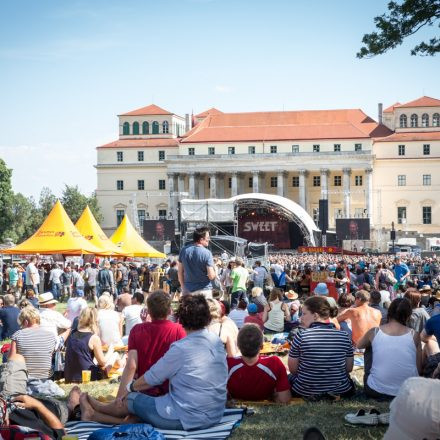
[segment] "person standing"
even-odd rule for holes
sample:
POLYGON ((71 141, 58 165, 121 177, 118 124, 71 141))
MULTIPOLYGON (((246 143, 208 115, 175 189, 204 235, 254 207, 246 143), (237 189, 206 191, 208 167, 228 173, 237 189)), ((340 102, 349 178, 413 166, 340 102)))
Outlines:
POLYGON ((116 277, 116 281, 117 293, 119 296, 122 292, 123 288, 127 286, 128 282, 128 271, 126 267, 122 262, 118 262, 117 266, 116 277))
POLYGON ((99 291, 99 296, 100 294, 101 296, 104 291, 110 292, 108 293, 113 294, 113 274, 111 270, 110 269, 110 264, 109 262, 105 262, 103 268, 99 271, 98 275, 99 291))
POLYGON ((53 296, 57 301, 60 299, 61 293, 61 277, 63 273, 63 271, 59 266, 59 265, 55 263, 52 268, 51 272, 50 273, 49 280, 51 283, 51 289, 53 296))
POLYGON ((211 281, 216 277, 214 266, 213 257, 211 251, 207 248, 209 244, 210 235, 208 226, 195 229, 193 236, 193 242, 182 249, 179 256, 178 277, 183 290, 183 295, 192 295, 201 294, 208 298, 212 298, 212 286, 211 281))
POLYGON ((395 277, 400 285, 404 285, 409 277, 410 275, 410 271, 408 267, 405 263, 402 262, 400 257, 396 257, 395 259, 394 270, 395 277))
POLYGON ((90 300, 96 300, 97 294, 97 280, 99 271, 97 268, 96 263, 87 263, 86 268, 84 272, 84 278, 86 283, 85 286, 85 290, 86 298, 90 300))
POLYGON ((29 289, 33 289, 36 295, 38 295, 38 286, 40 282, 40 278, 38 270, 36 266, 37 261, 37 257, 36 256, 32 256, 26 268, 26 288, 29 289))
POLYGON ((235 261, 231 261, 232 269, 230 276, 232 282, 231 297, 231 307, 232 309, 237 307, 238 303, 242 300, 248 303, 248 300, 246 292, 247 286, 247 281, 249 277, 249 273, 244 267, 244 263, 241 258, 237 257, 235 261))

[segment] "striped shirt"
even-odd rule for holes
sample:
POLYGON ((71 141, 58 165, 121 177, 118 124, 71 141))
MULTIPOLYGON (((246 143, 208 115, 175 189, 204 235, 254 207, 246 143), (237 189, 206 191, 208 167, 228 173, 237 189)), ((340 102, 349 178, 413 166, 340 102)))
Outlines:
POLYGON ((36 379, 47 379, 51 376, 52 362, 52 357, 57 341, 55 335, 50 331, 41 327, 33 327, 19 330, 13 334, 11 339, 16 342, 17 349, 17 353, 24 356, 28 372, 29 378, 36 379))
POLYGON ((289 357, 299 359, 299 363, 296 377, 292 383, 292 387, 293 391, 302 396, 311 396, 329 392, 337 394, 341 394, 350 390, 351 386, 346 368, 346 358, 353 358, 353 350, 351 342, 347 334, 343 331, 336 329, 333 324, 314 322, 311 326, 295 336, 289 353, 289 357))

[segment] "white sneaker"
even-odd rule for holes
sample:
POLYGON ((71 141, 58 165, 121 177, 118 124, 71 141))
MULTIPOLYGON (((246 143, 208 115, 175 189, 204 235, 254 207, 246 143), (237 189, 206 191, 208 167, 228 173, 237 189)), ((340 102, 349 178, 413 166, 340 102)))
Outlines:
POLYGON ((379 413, 376 409, 372 409, 368 414, 364 409, 360 409, 356 414, 350 413, 345 415, 345 420, 352 424, 375 425, 379 424, 379 413))
POLYGON ((390 415, 389 411, 388 413, 383 413, 378 415, 379 423, 385 425, 389 425, 390 415))

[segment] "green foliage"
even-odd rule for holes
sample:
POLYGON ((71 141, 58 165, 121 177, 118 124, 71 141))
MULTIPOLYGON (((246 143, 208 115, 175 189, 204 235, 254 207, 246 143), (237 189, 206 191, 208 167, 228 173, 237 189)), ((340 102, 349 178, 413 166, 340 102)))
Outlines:
MULTIPOLYGON (((388 9, 389 13, 373 18, 378 32, 373 32, 369 34, 365 34, 362 41, 365 45, 360 50, 357 54, 357 58, 366 58, 381 54, 400 45, 406 37, 415 34, 418 30, 424 26, 433 26, 440 18, 440 0, 404 0, 401 5, 393 1, 388 3, 388 9)), ((440 52, 440 38, 435 37, 426 42, 422 42, 414 47, 411 51, 411 55, 418 55, 433 56, 440 52)))
POLYGON ((7 168, 6 164, 3 159, 0 159, 0 241, 4 242, 6 238, 12 238, 8 236, 8 231, 14 219, 12 211, 13 199, 13 193, 11 183, 12 169, 7 168))
POLYGON ((39 213, 41 218, 41 222, 43 222, 52 209, 54 205, 57 200, 57 197, 52 193, 51 189, 47 187, 43 187, 40 194, 39 203, 39 213))
POLYGON ((84 209, 88 205, 98 222, 102 221, 102 215, 100 211, 95 193, 88 197, 81 193, 78 186, 73 186, 65 185, 65 187, 62 194, 61 201, 67 213, 73 222, 76 223, 84 209))

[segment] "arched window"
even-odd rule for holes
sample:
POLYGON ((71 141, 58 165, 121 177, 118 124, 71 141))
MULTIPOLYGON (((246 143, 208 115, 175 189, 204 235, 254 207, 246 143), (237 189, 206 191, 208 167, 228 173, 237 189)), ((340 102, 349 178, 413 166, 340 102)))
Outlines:
POLYGON ((152 134, 159 134, 159 123, 156 121, 155 120, 152 124, 152 134))
POLYGON ((144 121, 142 125, 142 134, 149 134, 149 123, 146 121, 144 121))
POLYGON ((130 133, 130 126, 128 122, 125 122, 123 125, 123 135, 129 135, 130 133))
POLYGON ((139 135, 139 124, 138 122, 134 122, 133 125, 133 135, 139 135))
POLYGON ((404 114, 403 113, 400 117, 400 128, 406 128, 407 126, 407 116, 404 114))
POLYGON ((428 127, 429 125, 429 117, 427 113, 424 113, 422 116, 421 120, 422 124, 422 127, 428 127))
POLYGON ((418 127, 418 116, 416 114, 412 114, 411 117, 410 122, 411 120, 411 127, 413 128, 418 127))
POLYGON ((440 127, 440 114, 438 113, 434 113, 432 119, 432 125, 435 127, 440 127))
POLYGON ((162 125, 163 127, 163 132, 164 134, 169 133, 169 123, 166 121, 164 121, 162 125))

